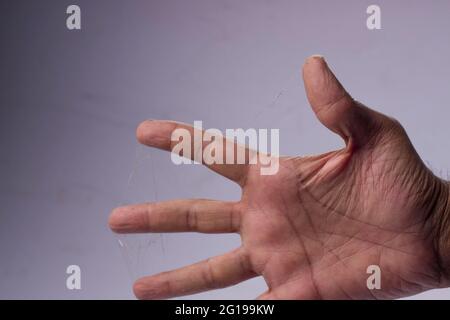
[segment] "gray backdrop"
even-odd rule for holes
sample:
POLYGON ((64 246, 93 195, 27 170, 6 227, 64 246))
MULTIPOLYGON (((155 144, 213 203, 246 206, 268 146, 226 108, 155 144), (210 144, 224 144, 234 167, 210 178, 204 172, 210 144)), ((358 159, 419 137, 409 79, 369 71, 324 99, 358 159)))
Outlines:
MULTIPOLYGON (((398 118, 405 126, 418 151, 436 173, 445 176, 450 164, 449 139, 450 57, 450 1, 377 1, 382 10, 382 31, 369 31, 366 27, 366 9, 373 1, 261 1, 172 1, 116 0, 36 1, 0 0, 0 298, 132 298, 131 284, 137 276, 179 266, 227 251, 239 244, 237 236, 191 234, 117 238, 107 228, 107 218, 112 208, 123 203, 186 197, 237 199, 240 191, 235 185, 199 166, 174 167, 168 154, 138 147, 134 136, 136 124, 147 118, 174 119, 191 123, 203 119, 205 126, 219 128, 281 128, 281 152, 285 154, 308 154, 327 151, 342 146, 341 141, 317 122, 306 101, 299 72, 304 59, 311 54, 322 53, 354 97, 381 111, 398 118), (65 24, 67 5, 77 3, 82 9, 82 31, 68 31, 65 24), (66 266, 78 264, 82 271, 82 290, 66 290, 66 266)), ((253 298, 266 289, 262 279, 254 279, 235 287, 193 296, 197 298, 253 298)), ((450 289, 426 292, 418 298, 450 298, 450 289)))

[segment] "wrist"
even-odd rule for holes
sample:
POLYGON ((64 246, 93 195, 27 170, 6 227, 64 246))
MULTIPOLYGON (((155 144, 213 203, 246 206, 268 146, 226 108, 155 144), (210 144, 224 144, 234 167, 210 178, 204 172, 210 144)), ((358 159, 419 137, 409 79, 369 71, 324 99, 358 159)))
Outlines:
POLYGON ((434 233, 435 237, 435 243, 438 261, 441 272, 441 284, 446 287, 450 286, 450 181, 439 180, 440 184, 439 200, 435 208, 435 214, 433 215, 434 223, 433 223, 435 231, 434 233))

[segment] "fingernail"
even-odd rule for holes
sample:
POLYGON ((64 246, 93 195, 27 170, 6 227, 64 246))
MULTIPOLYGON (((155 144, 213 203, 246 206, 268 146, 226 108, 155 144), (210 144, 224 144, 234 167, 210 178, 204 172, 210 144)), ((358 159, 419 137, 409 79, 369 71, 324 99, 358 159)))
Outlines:
POLYGON ((323 55, 317 54, 313 54, 315 55, 310 56, 314 58, 319 58, 323 60, 325 60, 325 57, 323 55))

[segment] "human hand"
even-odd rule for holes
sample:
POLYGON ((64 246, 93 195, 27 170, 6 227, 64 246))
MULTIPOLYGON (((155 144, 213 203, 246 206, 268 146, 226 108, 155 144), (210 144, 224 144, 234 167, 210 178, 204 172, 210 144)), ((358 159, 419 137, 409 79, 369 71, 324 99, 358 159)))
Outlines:
MULTIPOLYGON (((136 297, 144 299, 169 298, 229 286, 259 275, 263 276, 269 289, 258 298, 265 299, 375 299, 397 298, 414 294, 430 289, 449 286, 450 254, 450 217, 447 206, 449 194, 448 183, 438 178, 424 165, 398 122, 366 107, 352 99, 332 74, 323 58, 314 56, 307 59, 303 71, 306 93, 316 116, 328 128, 342 137, 346 145, 343 149, 316 156, 302 157, 280 157, 278 174, 261 176, 258 164, 232 165, 209 165, 211 169, 236 182, 242 187, 242 199, 236 203, 208 200, 181 200, 126 206, 114 210, 109 221, 111 229, 120 233, 147 232, 179 232, 190 231, 210 233, 236 232, 241 235, 242 245, 234 251, 179 269, 139 279, 134 286, 136 297), (366 270, 369 265, 378 265, 381 270, 381 290, 369 290, 366 285, 367 275, 366 270)), ((178 127, 193 129, 187 125, 165 121, 145 121, 138 127, 137 136, 140 143, 171 151, 171 133, 178 127)))

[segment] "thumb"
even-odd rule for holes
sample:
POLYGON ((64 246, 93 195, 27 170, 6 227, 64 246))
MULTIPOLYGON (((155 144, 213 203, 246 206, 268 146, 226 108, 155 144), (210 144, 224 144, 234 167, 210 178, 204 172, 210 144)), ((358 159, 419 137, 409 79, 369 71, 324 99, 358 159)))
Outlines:
POLYGON ((345 140, 346 144, 355 147, 363 146, 373 136, 382 120, 382 115, 370 109, 355 101, 346 91, 329 68, 324 58, 320 56, 311 56, 305 62, 303 69, 303 78, 308 99, 318 119, 329 129, 338 134, 345 140))

